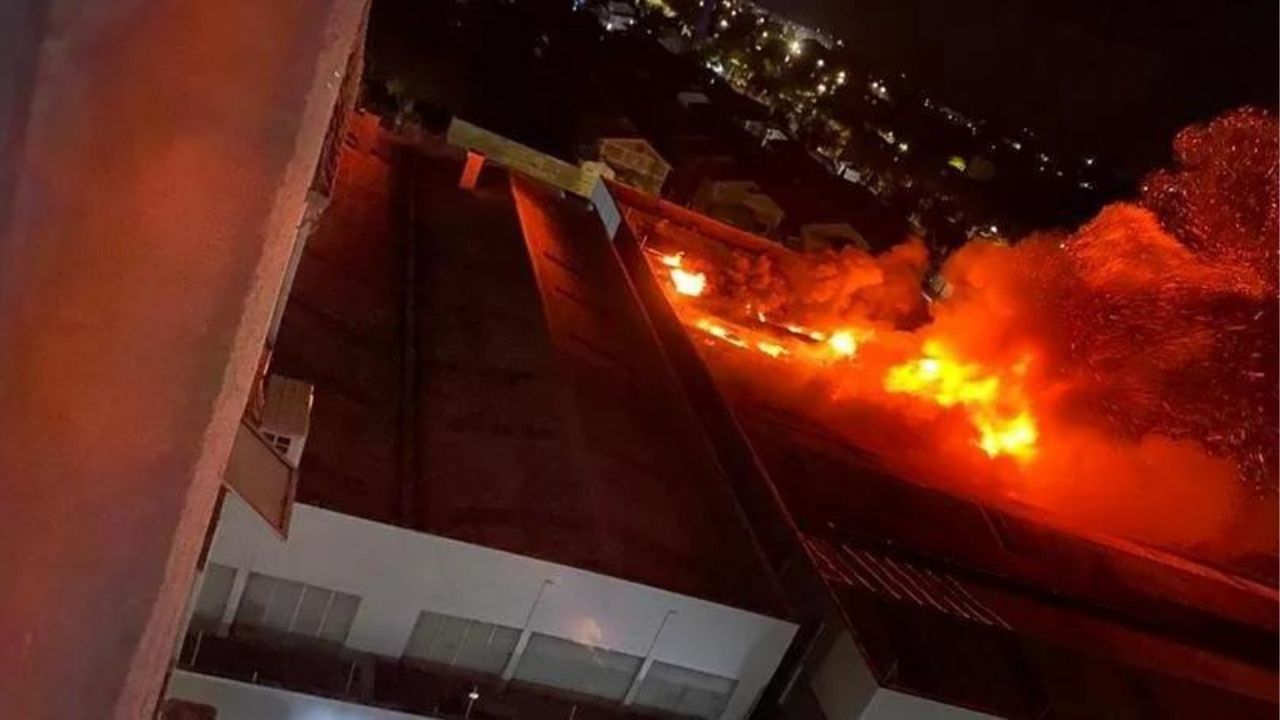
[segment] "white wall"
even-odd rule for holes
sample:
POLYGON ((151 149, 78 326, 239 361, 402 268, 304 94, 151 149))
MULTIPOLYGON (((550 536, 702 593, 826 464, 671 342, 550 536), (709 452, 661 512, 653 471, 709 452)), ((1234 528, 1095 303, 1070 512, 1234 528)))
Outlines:
POLYGON ((736 719, 745 715, 772 674, 797 629, 792 623, 590 572, 357 518, 302 504, 295 505, 288 540, 282 543, 242 501, 228 494, 210 558, 213 562, 360 595, 362 601, 346 645, 393 658, 401 655, 420 611, 426 610, 523 628, 540 590, 546 585, 529 625, 532 630, 638 656, 645 656, 669 610, 674 612, 653 651, 653 659, 739 680, 723 718, 736 719))
POLYGON ((257 685, 178 670, 171 675, 167 697, 215 706, 219 720, 431 720, 426 716, 414 715, 353 704, 257 685))
POLYGON ((810 679, 810 685, 827 720, 998 720, 994 716, 883 687, 878 684, 849 633, 842 630, 824 657, 814 669, 810 679))
POLYGON ((858 720, 880 687, 858 648, 847 631, 841 630, 826 655, 813 670, 810 679, 810 685, 827 720, 858 720))
POLYGON ((863 717, 866 720, 1000 720, 996 716, 889 689, 881 688, 872 699, 863 717))

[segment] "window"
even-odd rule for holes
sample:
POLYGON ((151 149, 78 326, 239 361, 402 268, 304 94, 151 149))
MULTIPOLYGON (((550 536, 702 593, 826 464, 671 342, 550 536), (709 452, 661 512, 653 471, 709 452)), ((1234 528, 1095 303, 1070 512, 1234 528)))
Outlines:
POLYGON ((707 718, 718 718, 723 711, 736 685, 737 681, 658 661, 653 661, 634 699, 635 704, 683 715, 707 718))
POLYGON ((613 700, 623 699, 642 662, 640 657, 591 647, 567 640, 537 633, 532 633, 515 673, 515 679, 613 700))
POLYGON ((469 669, 492 674, 500 674, 505 667, 518 640, 521 631, 516 628, 424 611, 418 616, 403 657, 469 669))
POLYGON ((343 645, 352 625, 361 599, 357 596, 258 573, 250 573, 235 619, 236 629, 259 629, 315 638, 343 645))
POLYGON ((235 568, 210 562, 205 567, 204 576, 192 615, 191 625, 196 628, 205 629, 215 628, 221 623, 236 574, 235 568))

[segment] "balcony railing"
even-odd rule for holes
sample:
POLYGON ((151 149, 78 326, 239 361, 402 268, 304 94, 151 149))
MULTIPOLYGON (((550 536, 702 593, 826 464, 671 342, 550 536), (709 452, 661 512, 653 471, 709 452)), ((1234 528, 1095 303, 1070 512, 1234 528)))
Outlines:
POLYGON ((495 677, 427 664, 388 658, 315 641, 277 635, 234 633, 227 638, 193 629, 186 637, 177 665, 184 670, 385 709, 455 720, 512 720, 526 718, 577 720, 610 720, 672 718, 676 716, 611 705, 550 688, 514 682, 505 683, 495 677))

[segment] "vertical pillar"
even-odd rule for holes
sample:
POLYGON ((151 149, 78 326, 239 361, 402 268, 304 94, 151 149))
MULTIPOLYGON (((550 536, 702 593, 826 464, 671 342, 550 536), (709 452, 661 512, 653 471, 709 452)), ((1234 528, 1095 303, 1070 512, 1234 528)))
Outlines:
POLYGON ((219 622, 217 629, 218 634, 224 637, 228 635, 246 588, 250 571, 240 567, 234 567, 235 573, 226 604, 223 609, 223 614, 219 622))
POLYGON ((363 0, 222 0, 204 3, 176 0, 16 0, 0 3, 0 422, 0 566, 12 581, 0 595, 0 718, 149 718, 159 699, 234 434, 245 403, 342 76, 364 13, 363 0))
POLYGON ((670 620, 677 612, 669 609, 665 614, 643 659, 642 663, 626 693, 622 702, 624 706, 631 705, 653 663, 655 653, 662 635, 670 620))
POLYGON ((532 624, 538 607, 547 588, 558 581, 552 579, 545 579, 540 586, 528 614, 520 635, 509 659, 502 672, 501 677, 503 681, 508 681, 512 678, 530 638, 532 631, 532 624))

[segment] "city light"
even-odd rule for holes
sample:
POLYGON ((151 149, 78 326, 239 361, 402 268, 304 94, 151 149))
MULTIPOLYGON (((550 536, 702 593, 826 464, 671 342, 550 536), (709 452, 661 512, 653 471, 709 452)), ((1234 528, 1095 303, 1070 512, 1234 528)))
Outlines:
POLYGON ((800 55, 802 52, 802 45, 799 40, 792 40, 789 45, 789 50, 790 54, 795 55, 800 55))

